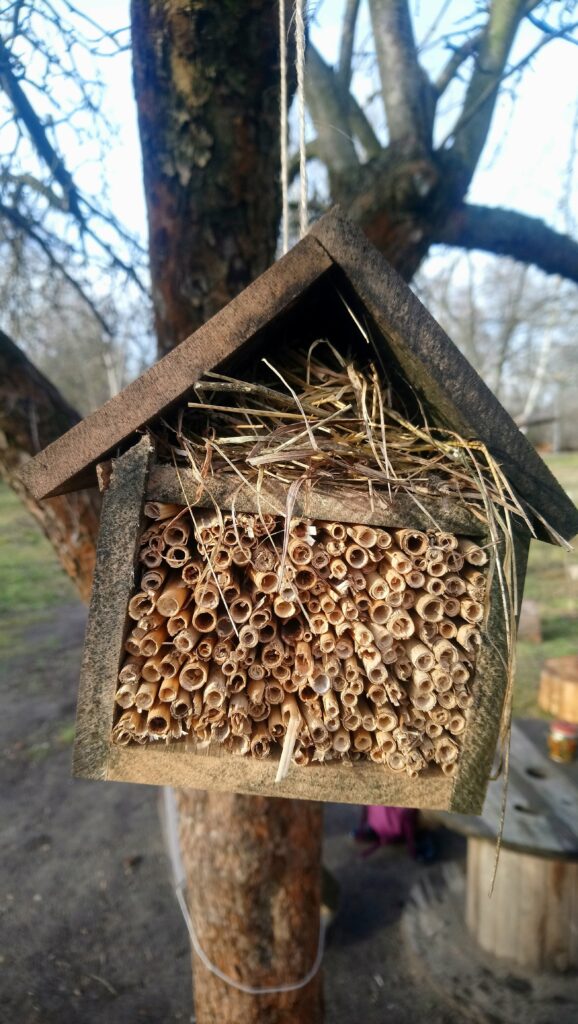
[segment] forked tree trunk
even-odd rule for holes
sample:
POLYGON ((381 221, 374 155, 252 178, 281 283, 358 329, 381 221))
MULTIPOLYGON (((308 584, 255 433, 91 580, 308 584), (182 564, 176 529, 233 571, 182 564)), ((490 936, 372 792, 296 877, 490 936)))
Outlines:
MULTIPOLYGON (((261 273, 274 259, 278 226, 278 42, 277 5, 269 0, 249 0, 241 4, 217 4, 210 0, 132 0, 134 79, 143 154, 153 292, 160 353, 166 352, 195 329, 261 273)), ((318 939, 321 810, 314 804, 187 791, 179 795, 182 843, 193 920, 209 958, 230 976, 259 988, 298 980, 313 964, 318 939)), ((321 980, 319 975, 304 989, 281 996, 248 996, 218 980, 193 956, 196 1021, 200 1024, 250 1024, 258 1021, 315 1024, 321 1020, 321 980)))
POLYGON ((36 369, 6 334, 0 331, 0 475, 17 494, 34 517, 53 546, 65 570, 75 583, 83 600, 88 601, 94 566, 100 504, 98 490, 75 493, 37 502, 30 496, 19 479, 20 470, 25 462, 75 424, 80 418, 43 374, 36 369))

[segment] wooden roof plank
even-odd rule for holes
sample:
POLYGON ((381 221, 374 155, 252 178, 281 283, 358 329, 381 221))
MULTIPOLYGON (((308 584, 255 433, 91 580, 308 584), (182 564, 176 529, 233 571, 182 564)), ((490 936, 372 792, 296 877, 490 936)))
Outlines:
MULTIPOLYGON (((315 224, 311 231, 342 270, 385 338, 407 381, 434 410, 443 424, 465 436, 481 440, 501 465, 520 495, 544 516, 553 527, 568 540, 578 533, 578 511, 543 461, 503 407, 469 363, 403 280, 358 228, 336 209, 315 224)), ((386 360, 390 353, 380 337, 372 338, 379 355, 386 360)))
POLYGON ((72 489, 86 468, 107 457, 135 433, 181 398, 204 373, 233 354, 289 305, 331 266, 332 261, 313 237, 308 236, 199 329, 98 410, 87 417, 25 465, 21 475, 29 491, 38 499, 72 489))

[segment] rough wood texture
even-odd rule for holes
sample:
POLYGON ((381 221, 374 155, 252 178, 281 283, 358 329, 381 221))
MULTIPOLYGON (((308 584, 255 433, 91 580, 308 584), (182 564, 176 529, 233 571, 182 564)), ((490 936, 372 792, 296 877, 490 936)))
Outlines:
POLYGON ((483 950, 526 969, 564 971, 578 966, 578 860, 564 861, 520 853, 507 849, 502 849, 492 898, 489 893, 495 858, 495 844, 482 839, 470 838, 468 842, 466 911, 468 928, 483 950))
MULTIPOLYGON (((211 961, 232 978, 255 987, 276 986, 300 980, 314 964, 318 943, 320 915, 309 911, 320 906, 320 856, 322 832, 322 814, 319 804, 236 796, 221 797, 211 793, 193 794, 180 790, 177 795, 184 865, 189 882, 188 901, 201 945, 211 961), (245 836, 241 847, 231 843, 231 834, 245 836), (215 871, 219 879, 218 899, 214 889, 213 878, 215 871), (211 821, 211 836, 207 836, 203 823, 211 821), (205 852, 210 841, 210 858, 205 852)), ((238 992, 210 975, 193 953, 196 1005, 202 1007, 203 1020, 233 1024, 309 1024, 320 1019, 322 996, 320 972, 304 989, 289 993, 253 996, 238 992)))
MULTIPOLYGON (((512 727, 509 781, 502 844, 505 849, 551 858, 578 860, 578 819, 576 812, 578 797, 578 761, 568 765, 552 762, 547 755, 546 742, 548 723, 538 720, 515 720, 512 727)), ((502 806, 504 778, 500 778, 490 783, 481 816, 436 813, 436 819, 447 827, 470 837, 490 840, 494 844, 498 833, 502 806)))
MULTIPOLYGON (((336 492, 320 482, 311 490, 303 490, 298 494, 294 506, 294 515, 320 519, 336 519, 343 522, 389 526, 401 526, 422 530, 431 529, 432 521, 407 495, 399 494, 391 502, 386 492, 374 489, 374 508, 370 504, 367 493, 341 485, 336 492)), ((206 481, 206 489, 200 495, 198 485, 191 470, 179 470, 178 475, 172 467, 155 465, 151 469, 147 487, 147 499, 183 504, 187 500, 193 505, 212 507, 212 499, 223 509, 230 509, 233 498, 237 511, 258 511, 255 489, 239 485, 239 477, 223 476, 206 481)), ((451 532, 480 537, 485 535, 484 526, 466 507, 457 505, 454 499, 428 500, 427 507, 440 527, 451 532)), ((277 481, 263 481, 260 491, 259 505, 262 511, 278 515, 286 513, 286 491, 277 481)))
POLYGON ((553 716, 573 724, 578 724, 578 656, 567 656, 547 660, 543 667, 540 679, 539 700, 540 707, 553 716))
POLYGON ((73 764, 73 773, 79 776, 102 779, 106 778, 117 676, 124 643, 127 604, 134 586, 136 556, 138 552, 138 539, 141 529, 145 485, 152 449, 149 440, 145 438, 114 463, 111 480, 104 498, 93 585, 81 672, 73 764))
POLYGON ((384 766, 364 763, 349 767, 337 764, 300 766, 292 765, 285 781, 275 784, 277 759, 242 758, 216 749, 209 754, 195 753, 193 745, 180 740, 169 745, 161 744, 124 747, 110 745, 107 757, 106 778, 159 785, 185 786, 190 788, 331 802, 452 809, 452 779, 444 776, 437 767, 424 769, 417 779, 411 779, 404 773, 394 773, 384 766))
MULTIPOLYGON (((490 599, 490 611, 484 640, 477 659, 474 686, 474 706, 469 716, 463 741, 458 774, 456 778, 452 799, 452 810, 477 814, 482 811, 488 780, 492 769, 502 716, 506 684, 504 664, 507 651, 507 641, 499 577, 496 571, 493 575, 490 599)), ((522 594, 526 568, 529 539, 527 534, 514 534, 516 563, 518 579, 518 593, 522 594)), ((499 558, 503 558, 503 545, 501 545, 499 558)))
POLYGON ((539 456, 508 414, 453 343, 393 268, 355 225, 336 209, 316 223, 311 231, 343 272, 360 301, 373 318, 380 332, 372 335, 373 344, 386 362, 394 356, 407 380, 435 415, 435 422, 444 424, 465 436, 479 439, 487 445, 522 496, 548 519, 549 523, 568 539, 578 532, 578 511, 539 456))
MULTIPOLYGON (((105 496, 97 572, 89 622, 81 694, 75 771, 80 775, 165 785, 176 785, 326 801, 438 808, 478 813, 482 807, 498 730, 505 685, 502 659, 505 640, 501 619, 499 591, 493 591, 490 627, 492 642, 482 645, 473 687, 477 706, 464 735, 457 777, 444 777, 437 768, 429 767, 415 781, 379 765, 361 764, 349 768, 335 764, 292 768, 283 784, 275 785, 276 762, 272 758, 264 761, 227 754, 220 747, 207 753, 197 753, 189 741, 126 748, 113 745, 110 738, 115 686, 124 635, 127 605, 133 580, 138 526, 142 503, 147 492, 158 498, 159 475, 165 486, 175 487, 175 470, 159 471, 155 485, 147 484, 148 446, 146 438, 113 464, 112 479, 105 496)), ((521 587, 527 543, 526 535, 519 541, 518 563, 521 587)), ((442 517, 439 526, 448 526, 442 517)))
POLYGON ((200 329, 136 381, 41 454, 25 470, 25 483, 38 498, 75 485, 83 472, 184 395, 201 374, 239 351, 259 330, 285 310, 333 264, 336 284, 351 290, 350 301, 365 310, 379 328, 370 335, 379 359, 388 363, 393 359, 431 413, 432 421, 484 442, 502 465, 521 495, 548 519, 551 525, 568 539, 578 532, 578 511, 517 426, 468 363, 400 277, 356 227, 335 210, 316 223, 311 233, 200 329))
POLYGON ((253 0, 248 4, 229 4, 226 11, 212 0, 169 0, 133 0, 131 7, 134 76, 142 150, 157 338, 161 355, 171 349, 264 271, 274 260, 280 210, 278 189, 270 186, 278 176, 278 10, 269 0, 253 0))
POLYGON ((23 468, 23 477, 27 487, 37 498, 76 488, 84 470, 89 466, 95 482, 95 463, 105 458, 149 422, 185 395, 192 385, 205 372, 240 350, 258 332, 290 306, 311 284, 331 266, 331 260, 313 238, 307 237, 198 330, 126 388, 48 447, 23 468))

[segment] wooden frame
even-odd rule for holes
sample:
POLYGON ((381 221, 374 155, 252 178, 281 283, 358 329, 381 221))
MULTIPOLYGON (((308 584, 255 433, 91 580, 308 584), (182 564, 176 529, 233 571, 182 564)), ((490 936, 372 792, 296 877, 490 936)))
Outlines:
MULTIPOLYGON (((196 484, 189 473, 153 464, 153 449, 146 437, 115 461, 104 498, 94 582, 82 667, 73 771, 81 777, 181 786, 325 801, 425 807, 473 813, 481 812, 498 732, 506 683, 503 659, 506 647, 499 583, 494 573, 488 634, 491 639, 483 643, 476 666, 475 704, 464 735, 457 776, 447 778, 437 766, 428 768, 415 780, 379 765, 361 762, 349 768, 337 763, 300 767, 292 765, 285 781, 275 785, 276 759, 242 758, 220 750, 197 753, 191 740, 123 747, 114 745, 111 739, 117 678, 127 630, 127 605, 134 585, 136 560, 145 499, 210 505, 207 495, 198 502, 196 484)), ((344 521, 422 528, 430 523, 413 501, 399 498, 390 503, 385 495, 376 497, 375 508, 353 491, 344 503, 333 494, 314 492, 300 495, 293 514, 321 518, 338 518, 344 521)), ((427 503, 441 528, 480 538, 480 543, 488 543, 482 524, 466 510, 448 499, 427 503)), ((229 505, 234 491, 236 509, 255 510, 255 495, 239 489, 237 482, 220 481, 216 495, 222 508, 229 505)), ((259 502, 263 511, 281 512, 285 506, 282 492, 264 491, 259 502)), ((515 539, 520 588, 523 581, 529 537, 522 532, 515 539)))

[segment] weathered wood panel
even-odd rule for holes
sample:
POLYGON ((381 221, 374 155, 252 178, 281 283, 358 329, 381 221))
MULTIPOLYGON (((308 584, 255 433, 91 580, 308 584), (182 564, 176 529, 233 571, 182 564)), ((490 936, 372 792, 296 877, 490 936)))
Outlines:
POLYGON ((142 509, 148 469, 153 449, 146 437, 114 463, 110 483, 104 496, 93 586, 88 618, 81 672, 77 712, 76 734, 73 758, 73 773, 79 776, 102 779, 106 778, 114 711, 114 697, 126 630, 128 600, 134 587, 136 554, 138 550, 138 539, 142 529, 142 509))
POLYGON ((308 800, 362 804, 385 804, 395 806, 450 808, 453 780, 443 775, 440 769, 432 768, 422 773, 418 779, 412 780, 404 773, 393 773, 384 766, 360 763, 350 766, 336 764, 300 766, 291 765, 287 778, 277 785, 274 780, 277 768, 277 758, 259 759, 232 755, 215 749, 214 753, 196 753, 192 743, 181 740, 171 744, 159 743, 140 746, 116 747, 111 744, 106 777, 114 780, 205 789, 308 800))
MULTIPOLYGON (((499 734, 505 695, 506 679, 505 663, 507 655, 507 641, 502 594, 498 572, 494 572, 492 581, 489 616, 476 666, 472 689, 474 696, 474 705, 468 717, 452 799, 452 810, 479 814, 482 810, 499 734)), ((518 579, 518 591, 521 596, 526 568, 529 540, 527 534, 515 535, 515 550, 518 579)), ((498 557, 503 558, 503 543, 498 557)))
POLYGON ((467 888, 466 908, 468 928, 483 950, 526 969, 564 971, 578 966, 578 948, 574 936, 578 926, 576 911, 578 904, 578 860, 561 861, 524 854, 508 849, 502 850, 492 897, 488 894, 494 868, 495 853, 494 844, 483 839, 469 838, 468 843, 467 888))
POLYGON ((37 499, 77 488, 87 475, 80 476, 86 468, 105 458, 132 435, 184 396, 205 371, 215 366, 237 351, 272 320, 285 310, 331 266, 331 260, 313 237, 307 237, 198 330, 102 407, 75 426, 28 463, 22 473, 25 484, 37 499))
MULTIPOLYGON (((374 489, 372 506, 367 492, 341 485, 337 491, 316 483, 314 490, 303 487, 296 497, 292 515, 321 519, 337 519, 343 522, 412 528, 423 530, 439 527, 455 533, 479 537, 485 536, 485 526, 464 506, 460 506, 451 498, 419 500, 428 507, 429 517, 408 495, 398 494, 391 502, 387 492, 374 489)), ((147 497, 154 500, 210 507, 231 508, 233 504, 237 511, 262 511, 270 514, 286 515, 286 490, 278 482, 264 481, 259 493, 254 488, 241 484, 237 476, 222 476, 206 479, 204 489, 200 489, 192 471, 183 468, 177 472, 170 466, 153 465, 147 485, 147 497)))
POLYGON ((522 496, 548 519, 549 523, 569 540, 578 532, 578 511, 543 461, 490 390, 403 280, 357 227, 335 208, 331 214, 319 220, 310 230, 345 275, 361 303, 371 315, 381 333, 372 332, 371 341, 386 364, 392 353, 406 379, 429 408, 435 411, 435 424, 448 426, 462 435, 484 441, 522 496))

